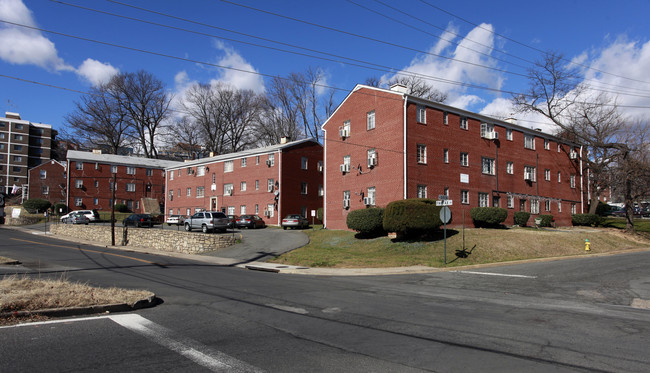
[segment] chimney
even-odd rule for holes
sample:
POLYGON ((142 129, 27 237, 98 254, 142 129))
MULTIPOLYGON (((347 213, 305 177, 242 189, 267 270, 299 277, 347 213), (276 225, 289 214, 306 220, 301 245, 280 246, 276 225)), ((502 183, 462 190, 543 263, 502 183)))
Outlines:
POLYGON ((9 119, 12 119, 21 120, 21 117, 19 113, 7 112, 5 112, 5 117, 9 119))
POLYGON ((102 154, 102 150, 98 149, 93 149, 92 152, 94 154, 100 155, 102 154))
POLYGON ((406 87, 405 85, 398 83, 396 83, 390 86, 390 90, 393 91, 402 93, 406 94, 408 91, 407 85, 406 87))
POLYGON ((291 139, 291 138, 287 136, 283 136, 281 139, 280 144, 284 144, 288 143, 291 139))

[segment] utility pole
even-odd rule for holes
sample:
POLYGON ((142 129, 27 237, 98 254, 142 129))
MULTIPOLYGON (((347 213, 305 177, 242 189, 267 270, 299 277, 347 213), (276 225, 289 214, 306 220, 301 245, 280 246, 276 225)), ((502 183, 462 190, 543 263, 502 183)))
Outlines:
POLYGON ((117 186, 116 183, 116 173, 113 173, 112 193, 111 206, 111 232, 112 246, 115 246, 115 207, 114 209, 115 203, 115 191, 117 186))

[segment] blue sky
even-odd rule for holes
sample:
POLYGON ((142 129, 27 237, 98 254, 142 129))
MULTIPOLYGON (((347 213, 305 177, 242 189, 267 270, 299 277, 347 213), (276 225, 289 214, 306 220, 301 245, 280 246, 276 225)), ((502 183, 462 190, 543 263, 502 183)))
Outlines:
MULTIPOLYGON (((507 116, 513 112, 508 103, 509 92, 524 92, 527 83, 522 76, 531 62, 540 59, 540 50, 553 50, 580 64, 585 78, 614 94, 626 115, 647 118, 650 106, 650 25, 647 21, 650 5, 648 0, 603 1, 551 0, 543 2, 526 2, 511 0, 482 1, 390 0, 277 1, 217 0, 125 0, 121 2, 68 0, 64 3, 45 0, 0 0, 0 86, 0 115, 6 111, 19 112, 25 120, 50 124, 59 129, 65 126, 64 116, 71 112, 81 93, 30 83, 23 80, 84 92, 118 72, 149 71, 165 83, 170 93, 179 98, 190 83, 224 81, 240 87, 264 92, 267 76, 283 76, 312 67, 320 67, 326 76, 323 84, 337 88, 336 103, 340 102, 354 85, 373 75, 388 80, 400 71, 406 70, 437 78, 489 88, 477 89, 432 81, 437 88, 448 93, 447 104, 489 115, 507 116), (171 29, 76 7, 68 4, 86 7, 100 11, 175 27, 171 29), (77 38, 82 38, 149 52, 140 52, 77 38), (301 53, 294 54, 247 44, 243 42, 301 53), (154 11, 158 14, 130 7, 125 4, 154 11), (308 57, 303 54, 322 56, 327 59, 308 57)), ((521 125, 549 129, 540 118, 518 116, 521 125)))

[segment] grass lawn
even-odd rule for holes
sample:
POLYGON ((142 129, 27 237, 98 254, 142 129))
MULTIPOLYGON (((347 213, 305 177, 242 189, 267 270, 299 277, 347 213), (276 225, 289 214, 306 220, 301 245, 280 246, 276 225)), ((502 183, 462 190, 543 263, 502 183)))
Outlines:
POLYGON ((503 229, 483 229, 471 228, 465 229, 465 248, 469 255, 465 258, 458 257, 455 251, 463 249, 463 237, 462 230, 447 230, 447 265, 444 264, 444 242, 442 232, 428 241, 398 241, 383 237, 368 239, 358 239, 355 232, 316 229, 305 231, 310 236, 310 243, 306 246, 280 256, 271 261, 278 263, 315 267, 335 267, 342 268, 395 267, 421 265, 435 267, 456 266, 562 256, 585 255, 585 238, 591 242, 591 254, 650 247, 650 241, 640 236, 625 235, 619 229, 574 227, 551 229, 519 228, 503 229))

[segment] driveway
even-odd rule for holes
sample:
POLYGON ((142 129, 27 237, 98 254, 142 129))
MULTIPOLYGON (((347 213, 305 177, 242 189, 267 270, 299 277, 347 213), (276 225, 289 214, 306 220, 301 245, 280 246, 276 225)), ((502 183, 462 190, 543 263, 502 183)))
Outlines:
MULTIPOLYGON (((306 234, 299 230, 285 230, 267 227, 268 228, 251 230, 243 229, 242 230, 236 229, 234 232, 235 236, 241 234, 243 238, 241 243, 236 244, 226 249, 220 250, 205 254, 211 256, 235 259, 243 262, 256 261, 264 261, 281 254, 298 248, 306 245, 310 242, 306 234)), ((234 234, 230 231, 222 234, 234 234)))

